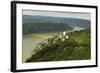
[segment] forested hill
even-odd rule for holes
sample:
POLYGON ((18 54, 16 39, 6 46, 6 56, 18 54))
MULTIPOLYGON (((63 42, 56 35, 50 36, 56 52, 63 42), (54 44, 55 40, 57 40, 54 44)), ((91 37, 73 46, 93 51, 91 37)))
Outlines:
POLYGON ((65 31, 69 30, 68 31, 73 29, 68 25, 64 23, 59 23, 45 22, 40 23, 42 22, 35 22, 33 23, 24 23, 23 26, 23 34, 37 33, 46 33, 51 32, 49 33, 54 32, 58 32, 65 31))
POLYGON ((91 45, 90 47, 91 42, 90 39, 91 41, 90 32, 91 34, 90 29, 89 27, 88 29, 86 29, 78 31, 71 32, 66 35, 70 37, 69 38, 65 38, 63 35, 60 39, 59 35, 55 36, 51 37, 53 38, 48 38, 46 41, 42 42, 41 42, 35 46, 37 47, 33 49, 36 49, 34 50, 35 54, 34 52, 31 57, 26 60, 26 62, 37 62, 52 61, 61 61, 76 60, 87 60, 91 58, 91 45))
POLYGON ((71 18, 59 17, 45 16, 41 16, 35 15, 37 16, 27 15, 23 15, 23 34, 38 33, 53 32, 68 31, 73 30, 75 26, 83 28, 89 28, 90 26, 90 21, 88 20, 81 19, 75 18, 71 18))
POLYGON ((41 22, 46 22, 59 23, 66 23, 70 25, 68 26, 76 26, 76 23, 78 27, 80 27, 85 28, 90 27, 90 20, 81 19, 77 18, 71 18, 59 17, 45 16, 33 15, 35 16, 29 15, 23 15, 23 24, 26 23, 30 23, 39 22, 43 23, 41 22))

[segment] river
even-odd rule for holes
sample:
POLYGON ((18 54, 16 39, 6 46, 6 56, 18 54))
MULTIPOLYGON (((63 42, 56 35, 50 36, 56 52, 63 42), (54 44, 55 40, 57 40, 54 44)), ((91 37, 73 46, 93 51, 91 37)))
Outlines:
POLYGON ((24 63, 27 59, 28 58, 32 55, 32 51, 33 52, 35 47, 39 42, 43 41, 48 38, 53 36, 49 35, 51 34, 33 34, 29 35, 23 36, 22 47, 23 47, 22 50, 22 60, 24 63))
MULTIPOLYGON (((22 47, 23 47, 22 52, 22 61, 24 62, 31 56, 33 51, 34 51, 34 47, 37 46, 35 45, 42 41, 48 38, 53 36, 55 33, 49 33, 47 34, 33 34, 25 35, 23 36, 22 47)), ((83 30, 85 28, 75 27, 74 28, 74 29, 70 31, 67 32, 72 32, 77 30, 78 31, 83 30)))

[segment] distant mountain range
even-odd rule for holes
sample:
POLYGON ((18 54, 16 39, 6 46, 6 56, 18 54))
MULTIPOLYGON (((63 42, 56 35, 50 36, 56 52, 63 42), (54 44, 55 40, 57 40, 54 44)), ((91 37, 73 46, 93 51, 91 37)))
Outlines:
POLYGON ((91 21, 82 19, 74 18, 68 18, 58 17, 44 16, 40 16, 36 15, 38 16, 27 15, 23 15, 23 33, 25 34, 29 33, 33 33, 48 32, 53 32, 62 31, 73 30, 74 28, 75 27, 86 28, 90 27, 90 22, 91 21))
POLYGON ((88 20, 75 18, 71 18, 59 17, 43 16, 41 16, 35 15, 37 16, 27 15, 23 15, 23 23, 30 23, 39 22, 43 23, 41 22, 46 22, 59 23, 66 23, 70 26, 76 26, 77 24, 77 26, 85 28, 90 27, 90 21, 88 20))

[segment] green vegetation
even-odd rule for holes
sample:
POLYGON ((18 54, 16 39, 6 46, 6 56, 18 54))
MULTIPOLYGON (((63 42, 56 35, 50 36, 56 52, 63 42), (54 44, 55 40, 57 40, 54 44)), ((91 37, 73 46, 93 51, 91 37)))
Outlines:
POLYGON ((67 30, 72 30, 72 29, 68 24, 64 23, 60 23, 46 22, 41 22, 43 23, 39 22, 35 22, 33 23, 24 23, 23 26, 23 34, 27 34, 38 33, 49 33, 54 32, 52 33, 57 32, 59 32, 67 30), (41 29, 41 27, 42 27, 42 28, 41 29))
POLYGON ((55 35, 51 38, 49 38, 40 43, 36 45, 35 50, 33 52, 31 57, 26 60, 26 62, 37 62, 52 61, 57 61, 72 60, 81 60, 90 59, 91 57, 91 52, 90 41, 91 43, 90 38, 91 38, 90 35, 91 31, 90 33, 90 28, 87 29, 78 31, 70 32, 65 34, 55 35))

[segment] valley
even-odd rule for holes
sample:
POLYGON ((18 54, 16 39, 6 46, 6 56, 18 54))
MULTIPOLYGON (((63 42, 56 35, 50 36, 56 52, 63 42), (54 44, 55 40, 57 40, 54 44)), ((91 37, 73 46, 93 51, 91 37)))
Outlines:
POLYGON ((23 46, 22 53, 22 59, 23 63, 32 62, 56 61, 73 60, 83 60, 90 59, 91 57, 91 51, 90 46, 91 38, 90 34, 91 34, 90 28, 90 24, 91 24, 89 20, 74 18, 70 18, 56 17, 44 16, 40 16, 36 15, 36 16, 27 15, 23 15, 22 35, 23 35, 22 40, 22 48, 23 46), (68 39, 65 38, 67 37, 68 39))

